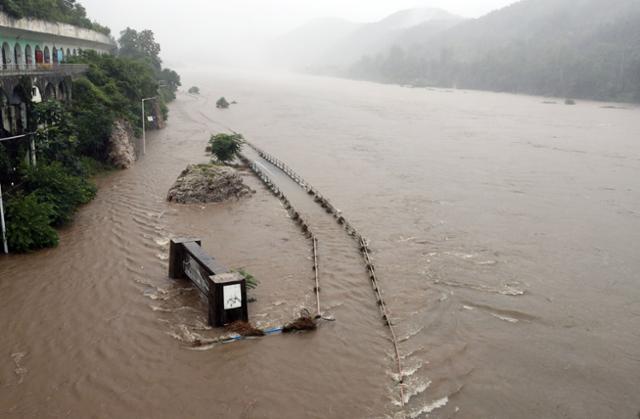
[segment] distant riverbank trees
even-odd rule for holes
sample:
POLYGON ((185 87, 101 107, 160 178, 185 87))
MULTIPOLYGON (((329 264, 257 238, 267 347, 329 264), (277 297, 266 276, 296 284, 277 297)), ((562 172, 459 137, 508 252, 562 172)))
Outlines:
MULTIPOLYGON (((84 51, 80 56, 71 58, 71 62, 87 64, 90 68, 83 76, 73 81, 73 101, 69 103, 51 101, 35 104, 28 100, 27 113, 31 131, 35 131, 37 166, 33 167, 26 157, 29 147, 28 141, 8 141, 0 143, 0 182, 4 188, 9 246, 12 252, 24 252, 57 245, 58 237, 55 229, 69 223, 78 207, 87 203, 96 195, 96 189, 90 178, 99 171, 110 168, 108 152, 113 127, 116 121, 127 121, 135 133, 140 135, 143 121, 140 111, 142 98, 157 97, 156 106, 150 106, 149 112, 158 118, 166 119, 168 114, 166 103, 173 99, 180 82, 180 76, 172 70, 162 68, 159 56, 160 46, 149 49, 141 44, 130 45, 124 38, 125 51, 116 55, 101 55, 91 51, 84 51)), ((145 42, 154 42, 152 31, 142 31, 145 42)), ((32 91, 26 78, 25 92, 32 91)))
POLYGON ((477 19, 466 20, 449 29, 425 35, 411 42, 401 43, 380 53, 376 52, 364 57, 352 66, 348 72, 350 77, 388 83, 484 90, 597 100, 640 102, 640 3, 636 1, 612 0, 556 0, 550 1, 524 0, 477 19))

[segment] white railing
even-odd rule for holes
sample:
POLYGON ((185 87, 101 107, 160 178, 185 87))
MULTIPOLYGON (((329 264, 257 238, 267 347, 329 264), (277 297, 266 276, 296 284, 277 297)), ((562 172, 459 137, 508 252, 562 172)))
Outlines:
POLYGON ((87 71, 89 66, 85 64, 58 64, 54 63, 50 64, 40 63, 34 64, 4 64, 0 66, 0 75, 12 75, 19 74, 17 75, 37 73, 56 73, 73 75, 83 73, 87 71))

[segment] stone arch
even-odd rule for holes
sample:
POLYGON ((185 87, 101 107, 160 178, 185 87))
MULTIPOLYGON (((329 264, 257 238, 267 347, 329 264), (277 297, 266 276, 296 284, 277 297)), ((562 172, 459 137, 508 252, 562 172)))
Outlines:
POLYGON ((44 62, 44 55, 43 51, 39 45, 36 45, 35 50, 35 60, 36 64, 43 64, 44 62))
POLYGON ((2 45, 2 60, 3 68, 5 69, 9 68, 12 62, 12 55, 13 55, 10 47, 8 43, 5 41, 2 45))
POLYGON ((27 44, 25 47, 25 64, 27 68, 28 68, 32 67, 34 62, 33 57, 33 53, 31 45, 27 44))
POLYGON ((44 51, 44 63, 47 64, 51 64, 51 54, 50 50, 48 46, 45 46, 44 51))
POLYGON ((11 97, 10 98, 10 104, 13 105, 17 105, 28 102, 28 97, 23 86, 20 84, 18 84, 14 86, 11 97))
POLYGON ((46 83, 46 87, 45 85, 43 100, 46 101, 51 100, 55 100, 57 97, 56 87, 51 83, 46 83))
POLYGON ((52 63, 54 64, 58 64, 59 62, 59 53, 58 49, 54 46, 52 50, 52 63))
POLYGON ((73 52, 73 56, 77 56, 77 51, 74 47, 73 52))
POLYGON ((24 53, 22 47, 19 43, 16 43, 14 47, 14 62, 17 67, 22 68, 24 67, 24 53))
POLYGON ((11 123, 9 107, 10 109, 10 103, 9 98, 5 91, 0 86, 0 138, 3 137, 9 136, 11 132, 11 123))
POLYGON ((11 130, 11 134, 17 135, 26 131, 27 127, 26 102, 29 101, 22 85, 19 84, 14 87, 10 101, 11 106, 10 108, 9 115, 11 130))
POLYGON ((71 58, 71 54, 72 55, 70 50, 68 47, 66 50, 66 57, 68 60, 70 56, 71 58))
POLYGON ((66 85, 64 81, 61 81, 58 85, 58 93, 57 97, 62 101, 66 101, 67 99, 67 92, 66 85))

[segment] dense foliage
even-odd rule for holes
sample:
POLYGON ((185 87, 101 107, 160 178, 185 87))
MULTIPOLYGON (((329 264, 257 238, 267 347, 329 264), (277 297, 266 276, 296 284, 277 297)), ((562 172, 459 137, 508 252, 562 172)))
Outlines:
POLYGON ((191 86, 193 87, 189 88, 188 93, 198 95, 196 94, 200 94, 200 90, 199 87, 195 86, 191 86))
POLYGON ((178 88, 181 84, 180 76, 174 71, 166 68, 162 69, 162 61, 159 55, 161 51, 161 45, 156 42, 154 33, 150 30, 137 31, 129 27, 122 31, 118 41, 119 45, 119 56, 148 64, 153 70, 155 77, 158 80, 160 88, 159 93, 165 103, 175 99, 175 94, 178 88))
POLYGON ((525 0, 476 20, 469 20, 443 31, 430 34, 417 43, 396 45, 383 54, 363 57, 349 72, 352 77, 394 83, 478 89, 557 96, 606 100, 640 101, 640 2, 621 0, 525 0))
POLYGON ((221 134, 212 135, 209 142, 211 151, 218 161, 225 163, 232 161, 237 153, 241 150, 244 140, 242 135, 237 133, 229 134, 219 133, 221 134))
MULTIPOLYGON (((73 102, 69 104, 53 101, 33 104, 25 94, 30 130, 37 131, 34 138, 37 149, 37 167, 32 167, 26 158, 29 148, 29 141, 10 141, 0 144, 0 183, 6 187, 8 238, 10 250, 14 252, 24 252, 57 245, 58 237, 54 228, 69 223, 78 207, 87 203, 96 195, 96 189, 89 179, 96 169, 108 165, 108 150, 112 127, 117 120, 128 121, 137 133, 141 130, 142 118, 140 111, 141 99, 157 97, 145 111, 157 117, 167 118, 166 102, 173 99, 180 82, 180 76, 172 70, 162 69, 159 57, 159 46, 148 46, 155 42, 151 31, 142 31, 144 43, 126 45, 133 32, 129 29, 123 42, 126 47, 119 55, 100 55, 91 51, 85 51, 80 56, 72 58, 72 62, 87 64, 90 68, 83 76, 73 81, 73 102)), ((27 77, 24 81, 24 93, 32 90, 27 77)))
POLYGON ((0 0, 0 10, 15 18, 33 18, 56 22, 61 22, 93 30, 109 35, 110 31, 109 28, 102 26, 97 23, 93 22, 87 17, 85 8, 74 0, 0 0))
POLYGON ((25 171, 24 182, 24 190, 36 197, 38 201, 51 206, 51 222, 56 228, 69 222, 78 207, 91 201, 96 193, 96 187, 85 178, 74 174, 72 169, 68 168, 57 162, 39 165, 35 168, 30 168, 25 171))
POLYGON ((19 193, 11 196, 6 205, 6 216, 8 221, 7 228, 7 238, 11 251, 20 253, 58 245, 58 235, 51 225, 54 211, 51 204, 43 203, 33 193, 26 196, 19 193))

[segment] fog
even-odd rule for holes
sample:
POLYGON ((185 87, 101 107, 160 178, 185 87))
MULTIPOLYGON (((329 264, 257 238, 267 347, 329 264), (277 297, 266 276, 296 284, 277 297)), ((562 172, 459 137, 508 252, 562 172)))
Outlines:
POLYGON ((385 0, 326 0, 322 1, 308 0, 242 0, 226 1, 184 0, 180 2, 160 2, 148 0, 109 0, 83 0, 83 4, 86 8, 90 18, 110 27, 115 37, 127 26, 137 29, 152 29, 163 48, 162 57, 167 65, 176 68, 184 68, 186 63, 239 65, 258 64, 263 61, 265 50, 272 40, 315 18, 336 17, 358 22, 371 22, 379 20, 399 10, 420 7, 430 7, 441 8, 451 13, 465 17, 477 17, 514 2, 514 0, 439 0, 426 1, 414 0, 389 1, 385 0))

